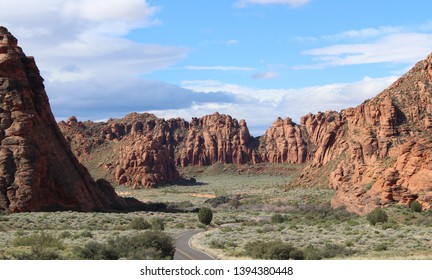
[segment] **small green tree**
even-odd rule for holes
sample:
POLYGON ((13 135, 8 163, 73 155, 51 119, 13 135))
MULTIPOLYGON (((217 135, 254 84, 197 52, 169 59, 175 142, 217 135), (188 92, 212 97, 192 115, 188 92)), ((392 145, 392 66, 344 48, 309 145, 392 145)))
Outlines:
POLYGON ((388 221, 388 216, 386 212, 382 209, 380 208, 375 208, 374 210, 367 214, 366 218, 371 225, 375 225, 378 223, 384 223, 388 221))
POLYGON ((420 203, 416 200, 414 201, 412 201, 409 206, 412 211, 415 212, 420 212, 422 211, 422 207, 420 203))
POLYGON ((213 214, 210 208, 204 207, 199 210, 198 215, 199 222, 200 222, 203 224, 208 225, 211 223, 213 216, 213 214))

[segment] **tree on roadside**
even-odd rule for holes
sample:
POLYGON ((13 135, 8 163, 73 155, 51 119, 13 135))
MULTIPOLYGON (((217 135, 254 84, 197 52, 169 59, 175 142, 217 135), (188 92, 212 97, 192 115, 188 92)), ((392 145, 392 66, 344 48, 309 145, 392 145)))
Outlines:
POLYGON ((198 220, 203 224, 208 225, 211 223, 213 216, 212 210, 210 208, 204 207, 200 209, 198 213, 198 220))

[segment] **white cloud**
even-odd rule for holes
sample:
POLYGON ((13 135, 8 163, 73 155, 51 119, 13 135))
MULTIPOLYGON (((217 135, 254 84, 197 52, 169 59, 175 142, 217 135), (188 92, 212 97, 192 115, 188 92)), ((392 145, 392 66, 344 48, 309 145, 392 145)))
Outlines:
POLYGON ((150 18, 154 14, 158 7, 148 5, 146 1, 138 0, 119 1, 117 0, 79 0, 77 1, 68 1, 64 3, 63 12, 64 15, 70 18, 82 19, 95 22, 98 22, 106 20, 113 21, 119 20, 129 22, 133 21, 144 22, 150 18))
POLYGON ((310 0, 240 0, 235 3, 235 6, 240 7, 244 7, 250 5, 267 5, 280 4, 287 5, 294 8, 303 6, 310 2, 310 0))
POLYGON ((279 73, 272 71, 268 71, 270 72, 260 72, 253 75, 252 78, 256 80, 269 80, 274 79, 279 77, 279 73))
POLYGON ((314 49, 306 50, 301 54, 313 56, 317 63, 312 65, 303 65, 295 67, 297 69, 305 69, 322 68, 332 66, 338 66, 364 64, 377 63, 407 63, 412 64, 426 57, 432 51, 432 34, 414 33, 397 33, 383 36, 374 42, 355 44, 340 44, 314 49))
POLYGON ((300 117, 310 112, 315 113, 319 111, 335 110, 338 111, 350 107, 359 105, 366 99, 373 97, 383 90, 396 80, 396 76, 381 78, 374 78, 366 77, 359 81, 351 83, 332 84, 294 89, 258 89, 235 84, 228 84, 213 80, 202 80, 184 81, 181 86, 197 93, 205 93, 209 94, 219 92, 234 96, 233 102, 207 103, 202 103, 196 102, 189 107, 172 110, 154 110, 152 112, 159 116, 167 118, 180 116, 184 118, 189 119, 194 116, 198 117, 218 111, 221 113, 229 114, 238 119, 243 119, 247 120, 249 129, 254 136, 262 135, 265 131, 278 116, 284 117, 291 117, 294 121, 299 122, 300 117))
POLYGON ((121 79, 147 73, 173 65, 185 57, 188 50, 173 46, 137 43, 124 38, 134 28, 145 28, 159 21, 154 17, 159 8, 150 4, 145 0, 44 0, 36 1, 16 0, 3 3, 0 12, 1 24, 5 26, 20 40, 20 44, 26 53, 35 57, 48 86, 53 81, 109 81, 115 77, 121 79), (84 70, 77 72, 64 71, 65 67, 71 65, 84 70))
POLYGON ((238 45, 239 43, 239 41, 234 39, 232 39, 225 42, 226 45, 231 46, 238 45))
MULTIPOLYGON (((132 111, 148 108, 161 108, 160 104, 170 104, 170 108, 190 105, 191 101, 180 99, 191 96, 189 91, 159 82, 147 81, 136 77, 148 73, 174 65, 185 57, 188 49, 173 46, 139 43, 129 40, 126 35, 136 28, 147 28, 158 23, 156 15, 159 8, 144 0, 41 0, 35 1, 15 0, 3 2, 0 11, 0 25, 4 25, 19 39, 19 43, 27 55, 34 56, 43 77, 52 108, 56 118, 66 118, 72 114, 83 118, 100 119, 108 117, 119 117, 132 111), (170 100, 176 100, 171 105, 170 100)), ((199 97, 196 93, 193 97, 206 102, 215 100, 215 96, 199 97)), ((225 100, 224 96, 216 100, 225 100)))
POLYGON ((249 67, 227 66, 185 66, 184 69, 189 70, 195 70, 214 71, 253 71, 257 69, 249 67))
POLYGON ((374 28, 366 28, 358 30, 350 30, 339 33, 338 34, 328 35, 323 36, 324 39, 334 40, 351 39, 356 39, 358 38, 363 39, 367 38, 378 37, 390 34, 400 33, 404 32, 405 28, 404 27, 396 26, 380 26, 382 27, 374 28))

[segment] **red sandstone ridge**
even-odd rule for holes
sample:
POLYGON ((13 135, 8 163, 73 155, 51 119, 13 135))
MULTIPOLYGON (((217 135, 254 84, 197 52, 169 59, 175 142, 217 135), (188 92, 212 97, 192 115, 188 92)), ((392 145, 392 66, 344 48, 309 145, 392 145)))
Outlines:
POLYGON ((58 127, 52 114, 41 76, 33 58, 25 56, 21 48, 17 46, 17 39, 12 36, 5 27, 0 27, 0 176, 0 209, 14 212, 33 211, 68 210, 86 211, 97 210, 111 210, 126 207, 126 202, 117 197, 111 186, 104 181, 95 182, 73 154, 58 127))
MULTIPOLYGON (((213 113, 215 114, 205 116, 201 118, 193 118, 190 124, 180 120, 183 129, 175 133, 174 150, 173 155, 178 166, 199 165, 204 166, 213 164, 218 162, 225 163, 244 164, 248 162, 259 162, 256 154, 253 150, 253 139, 249 133, 246 122, 242 119, 240 122, 228 115, 213 113)), ((171 123, 176 121, 170 120, 171 123)))
MULTIPOLYGON (((409 205, 412 201, 418 200, 426 210, 431 207, 432 199, 432 167, 431 163, 432 149, 431 137, 432 95, 432 55, 430 55, 392 85, 376 97, 366 101, 357 107, 344 110, 339 113, 331 112, 315 115, 310 114, 302 118, 302 125, 308 133, 311 143, 316 147, 311 167, 318 167, 336 161, 337 165, 336 169, 330 174, 329 183, 337 192, 331 203, 334 207, 345 206, 349 211, 364 214, 375 208, 396 203, 409 205), (314 120, 323 118, 327 120, 321 123, 314 120)), ((306 168, 303 173, 302 178, 307 180, 316 175, 311 168, 306 168)), ((302 180, 297 180, 295 184, 302 184, 302 180)))
POLYGON ((67 122, 60 122, 59 125, 74 151, 82 162, 86 164, 91 170, 99 170, 99 174, 104 174, 109 180, 121 185, 127 185, 135 187, 155 187, 160 184, 166 184, 179 181, 180 177, 171 158, 170 150, 172 139, 171 128, 167 122, 150 114, 141 114, 133 113, 120 120, 112 119, 105 123, 80 122, 74 117, 69 118, 67 122))
POLYGON ((177 172, 176 166, 201 165, 210 165, 218 162, 240 164, 259 160, 251 148, 253 140, 244 121, 238 121, 227 115, 215 114, 193 119, 190 123, 182 119, 172 119, 168 120, 160 119, 151 114, 141 114, 133 113, 121 119, 112 119, 105 123, 79 122, 73 116, 67 121, 58 124, 80 160, 92 170, 98 170, 99 173, 106 174, 106 178, 122 185, 128 185, 136 188, 143 187, 148 188, 163 184, 175 183, 184 181, 177 172))
POLYGON ((345 205, 349 210, 359 213, 365 213, 377 206, 398 203, 408 204, 417 199, 426 208, 431 208, 432 199, 432 167, 431 163, 432 151, 431 135, 432 97, 432 55, 429 55, 426 59, 416 64, 413 69, 376 97, 355 108, 351 108, 341 112, 342 117, 346 120, 345 135, 345 146, 347 159, 342 161, 330 177, 330 185, 337 190, 337 194, 333 200, 333 206, 345 205))

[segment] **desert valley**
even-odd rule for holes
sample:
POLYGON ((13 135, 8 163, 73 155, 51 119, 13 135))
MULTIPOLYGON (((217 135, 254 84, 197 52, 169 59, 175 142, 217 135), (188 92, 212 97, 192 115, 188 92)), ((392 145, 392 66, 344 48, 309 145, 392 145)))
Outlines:
POLYGON ((342 110, 310 113, 302 117, 299 124, 292 121, 288 112, 279 112, 281 116, 272 123, 263 135, 255 137, 250 134, 246 120, 238 120, 233 116, 217 113, 190 119, 163 119, 149 113, 131 113, 122 118, 99 122, 80 120, 73 116, 57 123, 52 113, 41 75, 33 57, 26 56, 11 33, 6 28, 0 27, 0 259, 171 259, 175 256, 175 237, 187 232, 196 231, 191 240, 191 246, 218 259, 431 259, 432 240, 432 54, 425 58, 385 90, 355 107, 342 110), (211 210, 212 217, 208 223, 199 221, 197 213, 203 208, 211 210))

